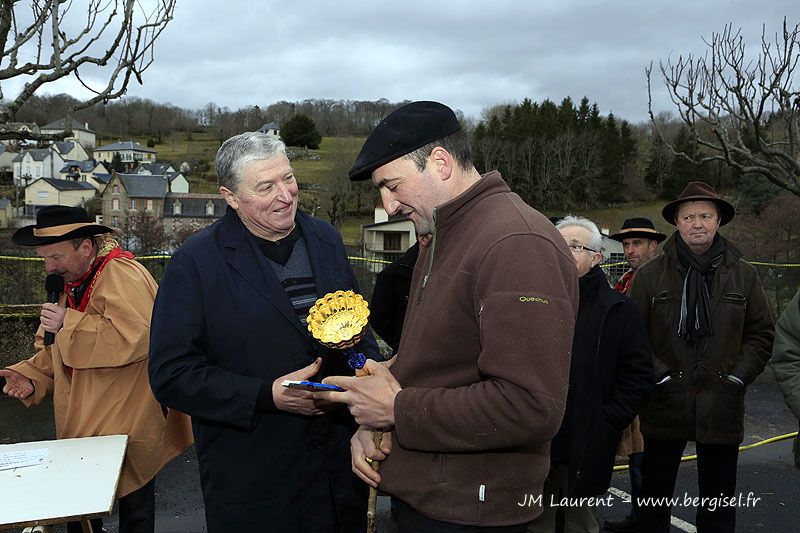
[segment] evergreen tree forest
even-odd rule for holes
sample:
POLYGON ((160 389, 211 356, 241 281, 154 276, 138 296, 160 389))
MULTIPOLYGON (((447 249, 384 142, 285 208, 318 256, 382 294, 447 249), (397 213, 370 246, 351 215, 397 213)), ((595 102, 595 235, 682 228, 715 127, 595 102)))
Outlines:
POLYGON ((489 119, 478 124, 473 134, 473 156, 479 170, 498 169, 515 192, 530 204, 544 210, 619 204, 624 199, 622 192, 625 176, 633 171, 637 153, 637 142, 631 127, 626 121, 617 119, 613 114, 601 115, 597 105, 591 104, 585 96, 577 107, 568 96, 558 105, 549 100, 539 103, 526 99, 519 104, 496 108, 489 119))

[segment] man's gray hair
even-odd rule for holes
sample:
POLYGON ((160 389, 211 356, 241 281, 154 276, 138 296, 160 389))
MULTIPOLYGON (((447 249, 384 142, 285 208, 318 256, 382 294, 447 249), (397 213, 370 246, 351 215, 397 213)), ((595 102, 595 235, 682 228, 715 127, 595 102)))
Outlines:
POLYGON ((223 143, 216 154, 215 163, 218 180, 218 184, 236 193, 242 178, 242 168, 252 161, 273 159, 280 154, 286 155, 285 144, 279 140, 259 132, 247 132, 230 138, 223 143))
POLYGON ((560 230, 565 227, 572 226, 577 226, 585 228, 591 232, 591 236, 587 246, 594 250, 599 251, 603 256, 603 244, 602 235, 597 225, 587 218, 573 215, 567 215, 556 223, 556 228, 560 230))

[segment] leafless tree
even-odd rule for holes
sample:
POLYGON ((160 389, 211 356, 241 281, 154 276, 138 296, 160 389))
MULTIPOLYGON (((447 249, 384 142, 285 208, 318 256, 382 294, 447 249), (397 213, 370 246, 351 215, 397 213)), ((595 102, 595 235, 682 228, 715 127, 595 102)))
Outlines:
POLYGON ((27 139, 41 141, 62 139, 71 134, 73 112, 123 96, 132 77, 142 84, 142 73, 153 63, 155 42, 172 19, 176 0, 89 0, 82 2, 70 0, 0 0, 0 130, 0 139, 27 139), (66 78, 74 78, 92 94, 69 106, 66 112, 66 132, 57 134, 44 134, 18 131, 10 126, 21 106, 43 87, 66 78), (4 92, 11 82, 18 82, 23 78, 27 80, 18 95, 6 100, 4 92))
MULTIPOLYGON (((721 161, 740 172, 763 176, 768 181, 800 197, 800 90, 796 76, 800 50, 800 24, 791 27, 784 18, 782 30, 771 39, 763 26, 759 53, 755 58, 748 57, 741 31, 727 25, 721 33, 713 33, 710 40, 704 40, 707 50, 703 56, 687 55, 661 62, 658 69, 681 118, 702 150, 694 158, 675 150, 659 130, 659 134, 675 155, 699 164, 711 161, 721 161)), ((652 64, 646 71, 648 86, 650 118, 658 131, 659 125, 653 114, 651 81, 653 68, 652 64)))

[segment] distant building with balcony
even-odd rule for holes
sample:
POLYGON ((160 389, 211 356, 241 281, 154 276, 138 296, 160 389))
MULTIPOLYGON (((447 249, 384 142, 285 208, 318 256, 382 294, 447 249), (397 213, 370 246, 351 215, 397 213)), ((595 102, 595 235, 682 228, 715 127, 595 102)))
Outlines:
POLYGON ((95 148, 93 155, 95 160, 110 164, 112 163, 115 154, 119 154, 121 162, 123 163, 128 171, 132 171, 139 166, 140 163, 154 163, 156 160, 156 151, 152 149, 144 147, 137 142, 133 141, 123 141, 95 148))
MULTIPOLYGON (((396 259, 416 242, 416 234, 413 222, 402 214, 389 217, 385 210, 380 206, 375 208, 374 215, 374 223, 363 225, 362 230, 363 250, 365 258, 392 261, 396 259)), ((378 263, 373 263, 370 268, 378 273, 385 265, 378 263)))

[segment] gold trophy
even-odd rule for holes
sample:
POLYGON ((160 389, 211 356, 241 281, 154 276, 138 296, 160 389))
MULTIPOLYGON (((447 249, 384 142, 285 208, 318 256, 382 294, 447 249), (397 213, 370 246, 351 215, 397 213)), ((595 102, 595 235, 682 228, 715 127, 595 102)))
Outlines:
MULTIPOLYGON (((356 351, 354 347, 362 340, 365 333, 369 315, 368 303, 361 295, 349 290, 339 291, 327 294, 318 300, 310 309, 307 321, 309 331, 316 340, 326 347, 343 351, 350 367, 354 369, 357 377, 369 375, 364 367, 366 360, 364 354, 356 351)), ((376 533, 376 519, 377 489, 370 487, 367 516, 368 520, 368 533, 376 533)), ((374 431, 373 441, 378 448, 382 438, 382 431, 374 431)), ((371 463, 373 470, 377 471, 380 464, 376 461, 371 463)))

